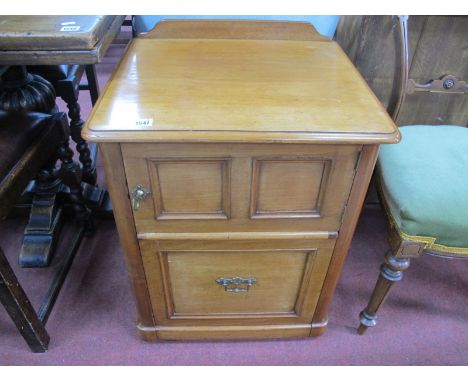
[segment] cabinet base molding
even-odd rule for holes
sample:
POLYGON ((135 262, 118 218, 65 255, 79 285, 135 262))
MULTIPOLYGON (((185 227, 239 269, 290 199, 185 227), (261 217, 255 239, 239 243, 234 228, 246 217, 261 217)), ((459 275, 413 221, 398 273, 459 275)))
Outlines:
POLYGON ((157 326, 151 327, 138 324, 137 327, 140 338, 146 341, 169 340, 230 340, 253 339, 269 339, 295 337, 319 336, 326 331, 328 320, 310 324, 256 325, 234 325, 212 326, 157 326))

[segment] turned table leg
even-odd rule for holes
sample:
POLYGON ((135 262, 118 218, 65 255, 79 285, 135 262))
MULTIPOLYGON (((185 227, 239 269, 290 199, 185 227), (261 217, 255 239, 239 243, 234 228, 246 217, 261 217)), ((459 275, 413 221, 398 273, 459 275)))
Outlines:
POLYGON ((85 123, 81 118, 81 112, 79 102, 78 104, 77 99, 72 93, 69 96, 63 97, 69 110, 71 137, 76 144, 76 148, 79 154, 79 159, 83 166, 83 180, 91 185, 95 185, 97 181, 97 176, 95 166, 88 144, 81 136, 82 127, 85 123))
MULTIPOLYGON (((107 191, 97 185, 97 173, 96 168, 97 148, 97 144, 90 144, 80 136, 84 122, 81 116, 81 109, 78 101, 79 95, 79 91, 86 90, 90 92, 93 107, 96 102, 99 95, 99 89, 96 72, 95 65, 71 65, 67 73, 67 78, 58 80, 54 82, 58 96, 66 103, 70 120, 71 139, 76 143, 76 149, 79 154, 79 160, 82 166, 83 195, 89 207, 101 217, 112 217, 112 213, 110 203, 108 199, 107 191), (81 77, 81 70, 85 70, 87 79, 87 84, 79 84, 81 77)), ((47 78, 53 79, 55 66, 50 66, 42 69, 42 74, 47 78)))
POLYGON ((385 255, 385 262, 382 264, 380 274, 367 307, 360 313, 360 325, 358 329, 359 334, 364 334, 368 327, 372 327, 376 325, 377 321, 377 313, 380 308, 388 296, 392 286, 403 278, 403 271, 409 267, 410 263, 410 259, 398 258, 390 251, 385 255))
POLYGON ((91 211, 87 208, 85 200, 82 190, 82 171, 78 163, 73 160, 73 152, 69 146, 69 140, 70 132, 67 122, 62 120, 61 125, 63 137, 59 145, 58 152, 59 159, 61 160, 60 177, 64 184, 69 187, 70 192, 69 196, 76 218, 81 222, 86 225, 88 229, 91 229, 91 222, 90 217, 91 211))
POLYGON ((56 95, 52 84, 40 76, 34 74, 28 73, 26 66, 11 66, 3 74, 1 79, 2 85, 0 95, 0 109, 11 112, 22 113, 31 111, 45 113, 51 113, 55 107, 55 99, 56 95))
POLYGON ((55 250, 55 246, 61 230, 63 213, 62 204, 58 202, 58 195, 61 189, 61 182, 55 173, 54 166, 55 168, 56 157, 54 157, 51 162, 40 171, 39 175, 35 181, 28 224, 25 229, 19 257, 19 263, 21 267, 43 267, 48 266, 55 250))
MULTIPOLYGON (((42 172, 42 178, 37 181, 31 205, 31 211, 28 225, 25 230, 25 234, 20 256, 20 266, 44 266, 48 264, 57 237, 60 229, 60 222, 61 210, 56 205, 56 195, 60 186, 53 177, 53 162, 42 172)), ((39 112, 47 114, 53 113, 56 109, 55 101, 56 93, 52 84, 39 75, 29 73, 26 66, 11 66, 2 74, 2 90, 0 94, 0 109, 10 112, 20 113, 33 112, 39 112)))

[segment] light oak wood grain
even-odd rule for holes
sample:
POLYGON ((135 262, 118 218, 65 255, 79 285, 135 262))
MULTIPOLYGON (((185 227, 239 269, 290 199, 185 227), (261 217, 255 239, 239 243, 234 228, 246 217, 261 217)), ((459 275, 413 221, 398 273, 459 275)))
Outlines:
POLYGON ((165 266, 165 276, 170 279, 169 290, 173 312, 176 317, 198 316, 249 315, 282 315, 295 317, 300 306, 296 308, 296 301, 300 292, 302 277, 309 279, 310 275, 306 268, 310 269, 315 256, 315 249, 304 250, 236 250, 213 250, 161 251, 161 260, 165 266), (215 282, 221 278, 231 280, 236 277, 255 280, 254 284, 247 290, 245 285, 241 284, 237 287, 227 287, 238 291, 232 292, 215 282))
POLYGON ((215 326, 192 325, 188 326, 181 325, 177 326, 167 326, 159 325, 155 327, 151 327, 137 326, 138 332, 142 339, 149 341, 162 340, 241 340, 281 338, 298 338, 308 336, 317 336, 321 334, 325 331, 327 322, 321 322, 321 323, 285 325, 237 325, 215 326))
POLYGON ((204 233, 190 232, 160 232, 138 233, 137 236, 140 239, 155 240, 266 240, 289 239, 329 239, 336 238, 338 234, 337 232, 318 231, 306 232, 300 232, 296 231, 292 232, 285 231, 285 232, 263 232, 208 232, 204 233))
POLYGON ((283 240, 272 243, 258 240, 228 241, 179 240, 169 241, 140 241, 141 251, 153 307, 159 323, 165 325, 206 325, 209 321, 214 325, 253 324, 310 323, 318 300, 335 241, 329 240, 283 240), (236 277, 255 277, 257 281, 248 292, 240 293, 225 292, 223 288, 215 283, 218 277, 236 277))
POLYGON ((336 43, 319 41, 178 39, 135 39, 109 83, 84 130, 84 137, 98 141, 200 141, 222 141, 226 140, 257 141, 289 139, 321 142, 326 141, 349 143, 370 141, 395 142, 399 139, 398 131, 379 102, 336 43))
POLYGON ((361 146, 303 145, 179 144, 136 144, 124 143, 122 147, 129 188, 128 192, 138 185, 142 185, 151 193, 134 213, 138 233, 165 232, 250 232, 275 231, 281 232, 310 231, 338 231, 341 223, 341 217, 354 177, 354 171, 361 146))
POLYGON ((342 226, 336 243, 332 260, 330 264, 316 311, 314 315, 314 321, 322 321, 327 319, 328 309, 334 293, 352 241, 356 227, 368 189, 378 155, 379 145, 366 145, 362 151, 356 174, 343 218, 342 226))
POLYGON ((139 35, 140 38, 151 39, 177 38, 182 39, 241 39, 270 40, 302 40, 329 41, 328 37, 319 34, 316 30, 313 25, 307 22, 292 22, 286 23, 279 21, 252 20, 173 20, 168 19, 160 22, 151 30, 145 33, 139 35))
POLYGON ((153 323, 140 322, 136 328, 144 340, 275 338, 320 335, 326 330, 328 308, 350 245, 377 155, 379 143, 399 141, 398 131, 365 83, 335 43, 314 39, 309 30, 287 24, 181 23, 164 24, 130 47, 89 120, 85 136, 113 150, 118 160, 106 160, 114 203, 123 203, 126 208, 115 214, 128 257, 130 270, 136 288, 140 315, 153 314, 153 323), (215 279, 236 277, 257 279, 247 292, 227 292, 215 279), (150 193, 131 211, 132 192, 139 184, 150 193), (268 40, 269 31, 278 40, 268 40))
POLYGON ((136 234, 135 227, 132 221, 132 211, 130 202, 125 191, 123 192, 127 187, 124 167, 122 161, 120 145, 116 143, 109 143, 107 144, 100 144, 100 150, 103 163, 106 169, 105 173, 107 181, 108 190, 113 203, 113 208, 116 224, 120 239, 126 259, 127 267, 137 305, 137 323, 146 326, 150 326, 155 325, 149 297, 147 282, 144 272, 142 260, 139 254, 140 249, 136 234))

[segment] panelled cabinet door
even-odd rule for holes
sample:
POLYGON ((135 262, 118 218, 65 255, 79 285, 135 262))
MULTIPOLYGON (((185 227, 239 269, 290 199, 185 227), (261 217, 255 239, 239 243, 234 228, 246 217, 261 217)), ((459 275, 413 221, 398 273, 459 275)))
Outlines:
POLYGON ((208 144, 191 145, 177 144, 154 144, 126 144, 122 145, 129 192, 134 208, 135 221, 138 232, 211 232, 234 231, 295 231, 337 231, 341 222, 341 215, 348 196, 361 146, 295 145, 264 145, 208 144), (138 192, 145 197, 139 201, 138 192))
POLYGON ((296 241, 291 240, 253 241, 209 241, 185 240, 163 241, 141 240, 140 244, 147 280, 150 286, 150 295, 157 322, 162 325, 203 325, 208 321, 227 325, 236 323, 241 319, 244 324, 253 324, 257 322, 310 324, 326 273, 335 241, 331 239, 320 240, 296 241))

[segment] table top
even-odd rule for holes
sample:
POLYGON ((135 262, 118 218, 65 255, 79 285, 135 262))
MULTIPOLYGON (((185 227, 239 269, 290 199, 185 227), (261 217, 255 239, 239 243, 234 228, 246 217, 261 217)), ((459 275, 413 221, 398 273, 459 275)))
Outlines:
POLYGON ((110 44, 119 31, 125 16, 95 15, 97 16, 0 16, 0 65, 33 65, 80 64, 91 64, 99 62, 110 44))
POLYGON ((93 141, 144 141, 269 142, 368 143, 396 143, 400 138, 398 130, 380 103, 339 46, 331 41, 254 40, 250 39, 134 39, 87 122, 83 134, 86 139, 93 141))

